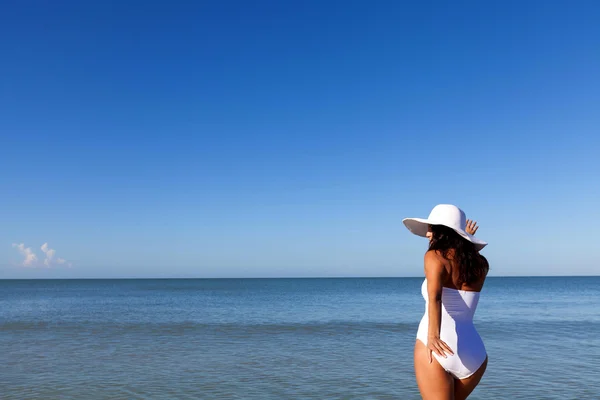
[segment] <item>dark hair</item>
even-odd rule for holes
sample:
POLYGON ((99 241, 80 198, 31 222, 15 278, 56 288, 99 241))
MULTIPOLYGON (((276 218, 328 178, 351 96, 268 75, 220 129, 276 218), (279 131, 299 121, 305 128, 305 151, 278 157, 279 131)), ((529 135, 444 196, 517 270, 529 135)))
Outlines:
POLYGON ((432 233, 432 238, 428 249, 438 251, 445 259, 450 260, 449 253, 452 252, 452 259, 458 269, 458 286, 465 284, 471 284, 480 280, 487 274, 489 267, 487 260, 480 255, 473 244, 461 236, 451 228, 441 225, 430 225, 430 229, 432 233))

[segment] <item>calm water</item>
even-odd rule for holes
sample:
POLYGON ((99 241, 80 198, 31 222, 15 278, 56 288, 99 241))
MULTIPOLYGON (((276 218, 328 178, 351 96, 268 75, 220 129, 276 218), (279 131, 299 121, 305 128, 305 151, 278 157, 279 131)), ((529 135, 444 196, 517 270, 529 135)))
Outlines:
MULTIPOLYGON (((419 399, 412 366, 412 351, 416 329, 425 307, 420 292, 421 278, 378 279, 292 279, 0 281, 0 398, 5 399, 419 399)), ((600 277, 574 278, 489 278, 481 297, 475 323, 485 342, 490 358, 488 370, 471 399, 600 399, 600 277)))

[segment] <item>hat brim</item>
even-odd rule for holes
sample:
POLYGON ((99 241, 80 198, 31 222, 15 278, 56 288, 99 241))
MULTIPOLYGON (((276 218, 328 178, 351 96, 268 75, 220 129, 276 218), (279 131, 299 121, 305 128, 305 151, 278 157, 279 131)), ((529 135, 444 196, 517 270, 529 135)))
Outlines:
MULTIPOLYGON (((409 231, 418 236, 426 237, 430 224, 433 225, 437 224, 427 219, 417 218, 406 218, 402 221, 409 231)), ((479 239, 474 236, 469 234, 463 230, 450 227, 455 231, 464 238, 474 244, 477 250, 483 249, 488 243, 479 239)))

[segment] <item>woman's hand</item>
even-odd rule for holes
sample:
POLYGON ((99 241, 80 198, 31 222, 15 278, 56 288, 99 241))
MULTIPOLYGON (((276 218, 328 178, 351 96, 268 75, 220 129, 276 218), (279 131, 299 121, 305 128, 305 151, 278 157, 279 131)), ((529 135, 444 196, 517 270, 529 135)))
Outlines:
POLYGON ((446 353, 453 355, 453 352, 447 344, 438 337, 429 336, 427 345, 428 351, 429 362, 432 363, 432 352, 435 352, 439 357, 447 358, 446 353))
POLYGON ((475 235, 475 234, 479 228, 477 225, 477 222, 469 219, 467 219, 466 222, 466 232, 471 235, 475 235))

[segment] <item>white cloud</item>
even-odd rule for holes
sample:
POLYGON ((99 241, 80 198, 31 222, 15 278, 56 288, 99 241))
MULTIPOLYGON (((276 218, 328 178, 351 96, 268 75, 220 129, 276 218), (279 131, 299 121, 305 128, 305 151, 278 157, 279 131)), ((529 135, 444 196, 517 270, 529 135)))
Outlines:
MULTIPOLYGON (((41 249, 45 256, 43 261, 43 266, 50 267, 57 265, 65 265, 71 267, 72 265, 66 260, 62 258, 55 258, 56 252, 54 249, 49 248, 48 243, 44 243, 41 247, 41 249)), ((25 267, 34 267, 41 266, 40 262, 39 264, 37 255, 33 252, 31 248, 26 248, 24 243, 18 244, 13 243, 13 247, 17 249, 25 258, 21 265, 25 267)))
POLYGON ((36 265, 38 260, 37 255, 30 249, 32 248, 26 248, 24 244, 24 243, 17 244, 13 243, 12 246, 18 250, 25 258, 22 264, 25 267, 29 267, 34 266, 36 265))
POLYGON ((68 267, 72 267, 72 263, 70 262, 66 262, 68 261, 62 258, 57 258, 56 263, 62 265, 66 265, 68 267))
POLYGON ((52 264, 55 253, 55 250, 48 247, 48 243, 44 243, 41 247, 41 249, 45 254, 44 265, 48 266, 49 268, 52 264))

